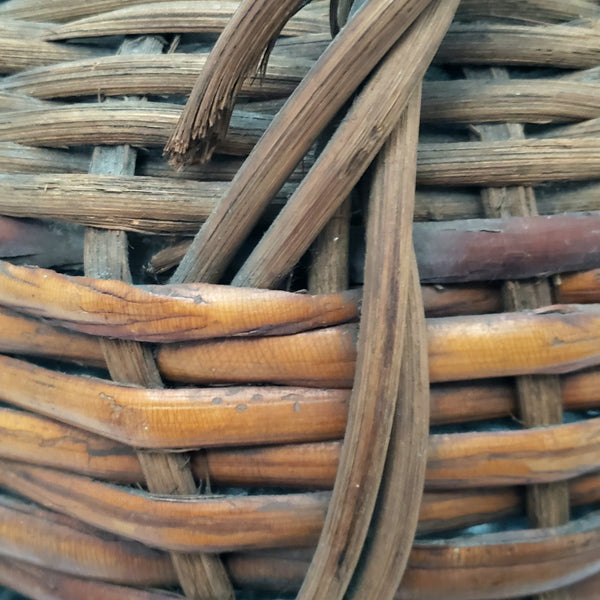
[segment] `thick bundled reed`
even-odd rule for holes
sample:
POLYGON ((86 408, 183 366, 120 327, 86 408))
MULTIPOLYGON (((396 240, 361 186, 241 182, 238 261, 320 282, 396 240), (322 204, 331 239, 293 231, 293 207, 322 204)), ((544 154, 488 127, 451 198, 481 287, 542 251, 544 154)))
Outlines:
POLYGON ((215 600, 290 598, 301 600, 409 600, 594 599, 600 597, 600 332, 600 10, 597 0, 330 0, 176 0, 7 0, 0 4, 0 322, 0 584, 33 599, 215 600))

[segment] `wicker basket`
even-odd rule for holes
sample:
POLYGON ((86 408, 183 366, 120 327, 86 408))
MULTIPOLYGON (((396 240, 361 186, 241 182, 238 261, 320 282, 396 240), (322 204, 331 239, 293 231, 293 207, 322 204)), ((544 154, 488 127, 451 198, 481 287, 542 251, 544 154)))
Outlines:
POLYGON ((600 382, 600 13, 597 0, 371 0, 367 3, 284 0, 225 2, 109 0, 5 0, 0 10, 0 215, 0 584, 34 599, 215 600, 238 598, 473 600, 513 598, 592 599, 600 592, 600 382))

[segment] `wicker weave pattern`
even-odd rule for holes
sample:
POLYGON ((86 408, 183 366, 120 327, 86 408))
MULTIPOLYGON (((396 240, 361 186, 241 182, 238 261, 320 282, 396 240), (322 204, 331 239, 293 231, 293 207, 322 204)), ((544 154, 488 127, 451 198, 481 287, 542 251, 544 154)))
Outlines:
POLYGON ((412 600, 593 599, 600 594, 600 437, 600 134, 600 10, 595 0, 540 1, 398 0, 345 1, 245 0, 241 2, 8 0, 0 6, 0 215, 0 584, 34 599, 119 598, 134 600, 266 598, 412 600))

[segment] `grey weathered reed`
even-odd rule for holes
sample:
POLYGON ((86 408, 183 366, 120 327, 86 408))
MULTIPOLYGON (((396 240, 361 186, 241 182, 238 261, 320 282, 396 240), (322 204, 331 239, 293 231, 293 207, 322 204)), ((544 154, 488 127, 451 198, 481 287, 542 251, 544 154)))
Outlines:
MULTIPOLYGON (((186 595, 194 600, 232 600, 234 596, 232 585, 219 557, 215 555, 172 552, 171 558, 179 582, 186 595)), ((129 266, 128 238, 126 232, 89 228, 85 232, 83 261, 85 274, 100 279, 113 279, 131 282, 132 278, 129 266)), ((137 342, 102 338, 100 344, 111 378, 117 382, 162 389, 163 384, 150 348, 137 342)), ((194 478, 185 456, 181 454, 166 454, 138 451, 137 455, 150 493, 189 495, 197 492, 194 478)), ((136 151, 129 146, 119 146, 108 148, 99 146, 94 149, 89 170, 90 174, 133 175, 135 171, 136 151)), ((164 42, 158 38, 147 37, 136 40, 126 40, 119 49, 120 54, 133 54, 144 52, 161 54, 164 42)))
MULTIPOLYGON (((76 21, 71 21, 61 26, 51 28, 43 37, 47 40, 60 40, 112 35, 143 35, 164 33, 220 33, 232 17, 239 5, 237 1, 220 2, 185 0, 155 3, 129 6, 76 21)), ((291 18, 282 31, 282 35, 299 35, 326 31, 322 17, 323 3, 315 3, 316 8, 310 5, 301 13, 291 18)))
MULTIPOLYGON (((76 96, 90 96, 95 98, 100 94, 105 96, 120 95, 172 94, 179 95, 188 94, 205 65, 208 55, 204 53, 192 54, 172 53, 160 55, 127 55, 107 56, 86 60, 69 61, 43 68, 17 73, 1 81, 0 89, 19 91, 41 98, 58 98, 76 96)), ((306 73, 310 65, 304 60, 291 61, 286 57, 279 57, 274 54, 262 78, 250 77, 241 87, 241 95, 253 97, 287 96, 306 73)))
MULTIPOLYGON (((558 375, 523 375, 515 379, 521 421, 526 427, 545 426, 563 423, 562 395, 558 375)), ((527 514, 532 525, 539 528, 560 526, 569 522, 570 510, 568 486, 565 481, 529 486, 526 491, 527 514)), ((507 215, 521 217, 537 215, 537 205, 534 190, 528 187, 508 187, 504 188, 487 188, 482 191, 482 201, 487 214, 491 216, 502 216, 507 215)), ((552 300, 552 291, 548 278, 537 281, 511 281, 507 278, 502 287, 505 310, 535 309, 550 304, 552 300)), ((519 124, 477 125, 473 130, 484 140, 506 140, 525 139, 523 127, 519 124)), ((468 70, 466 75, 477 81, 491 79, 505 82, 510 77, 506 69, 489 69, 481 72, 468 70)), ((537 596, 542 600, 569 600, 570 596, 565 591, 555 590, 537 596)))
MULTIPOLYGON (((181 107, 173 104, 119 101, 111 101, 98 104, 68 105, 64 106, 0 114, 0 140, 17 142, 28 145, 59 147, 83 145, 87 144, 116 145, 126 144, 144 147, 161 147, 167 140, 171 130, 181 114, 181 107)), ((249 153, 271 120, 270 116, 244 111, 236 111, 233 116, 227 136, 218 149, 225 154, 244 155, 249 153)))
POLYGON ((557 68, 584 69, 597 66, 600 59, 600 21, 591 19, 572 24, 534 25, 518 25, 498 23, 457 23, 453 25, 441 45, 436 60, 443 63, 458 64, 520 66, 551 66, 557 68))

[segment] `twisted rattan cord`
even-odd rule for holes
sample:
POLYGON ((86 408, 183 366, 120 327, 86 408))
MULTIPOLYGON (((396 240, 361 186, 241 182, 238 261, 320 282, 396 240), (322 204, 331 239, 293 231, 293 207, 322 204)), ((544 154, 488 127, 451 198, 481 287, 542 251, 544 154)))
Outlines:
MULTIPOLYGON (((517 395, 520 409, 520 416, 525 427, 545 426, 563 423, 563 406, 560 382, 557 375, 523 375, 516 378, 517 395)), ((526 488, 527 512, 532 525, 537 528, 556 527, 568 523, 570 516, 570 504, 568 482, 554 482, 546 484, 534 484, 526 488)), ((529 216, 538 214, 535 193, 532 187, 511 187, 507 188, 487 188, 482 191, 482 199, 486 215, 491 217, 510 216, 529 216)), ((539 308, 552 303, 552 293, 548 278, 533 282, 529 281, 505 281, 502 288, 505 306, 507 311, 539 308)), ((476 129, 482 140, 497 141, 495 140, 525 139, 522 125, 515 124, 481 125, 476 129)), ((506 80, 510 77, 506 68, 493 68, 481 72, 466 70, 467 77, 478 79, 506 80)), ((540 600, 570 600, 571 596, 567 590, 558 589, 537 595, 540 600)))
MULTIPOLYGON (((195 600, 232 600, 235 594, 224 567, 216 555, 176 553, 172 551, 171 556, 181 587, 188 598, 195 600)), ((101 345, 111 377, 118 382, 131 383, 148 387, 162 387, 162 381, 150 349, 136 342, 101 338, 101 345)), ((86 274, 93 277, 132 281, 129 270, 127 237, 124 232, 88 229, 85 236, 84 269, 86 274)), ((179 494, 190 495, 197 493, 196 485, 186 456, 182 454, 161 454, 139 451, 137 455, 149 489, 153 493, 179 494)), ((113 148, 96 147, 90 167, 90 173, 102 173, 120 175, 135 175, 136 151, 126 145, 113 148)), ((139 40, 126 40, 120 48, 119 53, 162 53, 163 42, 155 38, 143 38, 139 40)))

